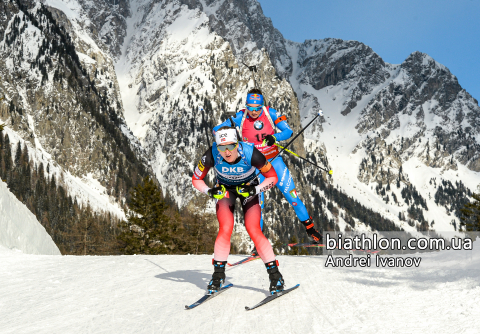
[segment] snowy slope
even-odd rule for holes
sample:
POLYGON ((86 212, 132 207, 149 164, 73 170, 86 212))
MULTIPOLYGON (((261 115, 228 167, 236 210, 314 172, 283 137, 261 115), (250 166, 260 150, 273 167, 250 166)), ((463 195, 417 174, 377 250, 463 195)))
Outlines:
MULTIPOLYGON (((246 333, 478 333, 480 323, 476 311, 480 302, 480 249, 477 244, 472 251, 449 251, 424 254, 419 268, 411 269, 359 268, 355 269, 325 268, 325 256, 307 257, 283 256, 279 257, 281 271, 288 286, 299 283, 301 288, 281 298, 252 311, 245 311, 244 306, 254 304, 268 294, 268 276, 262 261, 256 261, 227 270, 227 281, 233 283, 235 287, 194 310, 184 311, 184 305, 192 303, 204 293, 212 272, 211 256, 121 256, 117 257, 31 256, 0 252, 0 296, 0 327, 3 333, 246 333)), ((239 260, 241 256, 231 256, 229 260, 239 260)))
POLYGON ((4 182, 0 180, 0 247, 7 249, 20 251, 27 254, 60 255, 60 252, 50 236, 32 213, 28 209, 25 205, 20 202, 10 191, 4 182))

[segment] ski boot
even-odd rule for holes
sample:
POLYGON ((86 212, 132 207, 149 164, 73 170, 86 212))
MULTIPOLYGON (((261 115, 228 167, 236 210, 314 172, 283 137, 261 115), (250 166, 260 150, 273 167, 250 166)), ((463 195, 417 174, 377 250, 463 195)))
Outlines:
POLYGON ((256 247, 254 247, 251 253, 251 256, 254 257, 259 256, 258 251, 257 253, 256 247))
POLYGON ((272 295, 278 292, 284 291, 284 287, 285 283, 281 274, 278 269, 278 261, 276 260, 272 261, 265 264, 267 271, 269 275, 270 285, 269 290, 271 294, 272 295))
POLYGON ((207 288, 208 292, 208 294, 211 294, 220 290, 223 285, 225 281, 225 267, 227 263, 227 261, 216 261, 212 259, 212 263, 214 266, 214 272, 212 276, 212 278, 207 288))
POLYGON ((311 217, 308 220, 304 221, 302 221, 302 224, 305 226, 307 234, 313 239, 313 243, 316 244, 318 244, 322 242, 323 240, 323 238, 321 234, 315 229, 313 221, 311 217))

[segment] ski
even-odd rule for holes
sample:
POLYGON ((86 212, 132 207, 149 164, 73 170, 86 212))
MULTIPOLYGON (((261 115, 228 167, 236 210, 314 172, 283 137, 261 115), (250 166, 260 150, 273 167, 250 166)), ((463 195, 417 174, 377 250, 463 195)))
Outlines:
POLYGON ((295 286, 288 289, 284 290, 280 292, 277 292, 272 295, 268 296, 265 298, 260 302, 254 306, 252 307, 245 306, 245 308, 248 312, 248 310, 252 310, 265 304, 279 297, 283 296, 288 293, 294 290, 299 287, 300 284, 295 285, 295 286))
POLYGON ((292 244, 286 244, 290 247, 323 247, 326 245, 322 244, 306 243, 294 243, 292 244))
POLYGON ((234 264, 227 263, 228 266, 234 266, 249 262, 260 258, 260 256, 250 256, 248 257, 243 259, 237 262, 233 263, 234 264))
MULTIPOLYGON (((301 243, 295 243, 291 244, 286 244, 287 246, 292 247, 325 247, 325 245, 323 244, 302 243, 301 243)), ((375 254, 379 252, 377 249, 377 251, 371 250, 353 249, 350 251, 358 251, 370 253, 375 254)), ((337 250, 339 249, 337 248, 336 248, 337 250)), ((342 250, 341 248, 340 250, 342 250)))
POLYGON ((211 294, 207 294, 205 295, 196 302, 193 304, 189 306, 187 305, 185 305, 185 309, 188 310, 192 309, 213 298, 219 295, 220 294, 233 286, 233 284, 228 284, 220 289, 218 292, 215 292, 211 294))

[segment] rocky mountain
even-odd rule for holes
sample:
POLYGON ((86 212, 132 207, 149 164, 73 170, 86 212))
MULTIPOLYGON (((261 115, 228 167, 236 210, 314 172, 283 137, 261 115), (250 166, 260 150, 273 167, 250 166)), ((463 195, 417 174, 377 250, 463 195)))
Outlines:
POLYGON ((289 53, 294 61, 294 67, 290 81, 300 99, 300 105, 321 107, 328 115, 320 130, 307 133, 307 138, 317 141, 321 137, 339 184, 349 194, 370 207, 379 205, 385 216, 394 219, 394 215, 400 219, 400 225, 406 225, 401 220, 409 217, 440 231, 458 227, 459 207, 463 205, 456 199, 467 196, 468 190, 478 191, 479 135, 478 121, 480 114, 478 102, 459 85, 457 79, 447 68, 421 52, 414 52, 400 65, 387 64, 370 48, 359 42, 334 39, 289 43, 289 53), (452 184, 449 205, 436 200, 445 194, 445 188, 438 185, 442 182, 452 184), (418 200, 412 201, 413 190, 418 191, 418 200))
MULTIPOLYGON (((444 231, 458 228, 459 208, 480 183, 479 124, 480 109, 477 101, 464 90, 447 68, 421 52, 414 52, 401 64, 388 64, 369 47, 360 42, 335 39, 311 40, 299 43, 286 40, 263 13, 257 0, 151 0, 129 1, 48 0, 35 2, 2 1, 0 57, 1 87, 6 97, 0 117, 11 134, 28 143, 38 158, 57 167, 74 196, 80 197, 80 189, 90 189, 84 200, 107 199, 96 209, 121 213, 128 187, 149 169, 155 174, 163 189, 178 205, 213 210, 213 202, 194 192, 190 179, 197 160, 207 147, 206 130, 224 120, 228 111, 241 109, 247 91, 254 86, 252 74, 244 64, 257 66, 256 80, 271 106, 287 116, 290 125, 296 133, 322 108, 326 116, 311 126, 293 145, 294 152, 334 170, 333 178, 327 178, 324 172, 291 156, 283 156, 292 171, 299 194, 321 228, 346 230, 429 229, 444 231), (198 110, 199 105, 206 108, 205 118, 198 110), (64 45, 66 56, 55 50, 64 45)), ((279 193, 274 189, 267 196, 266 211, 267 233, 272 240, 284 242, 293 236, 306 237, 293 212, 279 193)), ((246 248, 248 242, 243 227, 236 226, 235 247, 246 248)))
POLYGON ((87 212, 91 209, 110 222, 125 217, 124 208, 130 189, 148 172, 141 149, 121 117, 121 104, 114 98, 117 92, 109 75, 110 57, 102 57, 102 52, 92 44, 83 43, 79 36, 85 36, 66 17, 63 12, 50 8, 39 2, 27 1, 1 1, 0 6, 0 95, 0 123, 5 124, 1 137, 0 174, 15 194, 38 217, 49 233, 57 232, 54 241, 58 242, 75 233, 73 229, 77 221, 84 220, 83 215, 76 215, 77 209, 87 212), (49 186, 56 187, 57 195, 53 196, 49 186), (94 61, 87 53, 99 60, 94 61), (58 202, 59 206, 51 206, 58 202))

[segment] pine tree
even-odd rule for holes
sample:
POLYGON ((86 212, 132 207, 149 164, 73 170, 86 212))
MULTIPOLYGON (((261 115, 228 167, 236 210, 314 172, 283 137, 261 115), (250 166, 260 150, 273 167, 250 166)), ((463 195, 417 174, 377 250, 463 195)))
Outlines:
POLYGON ((464 208, 460 209, 463 215, 461 218, 462 221, 460 225, 465 227, 467 231, 480 231, 480 194, 475 194, 471 194, 474 199, 474 202, 465 203, 464 208))
POLYGON ((174 247, 171 235, 172 229, 172 225, 169 218, 164 214, 167 207, 162 197, 161 191, 148 175, 143 181, 143 183, 136 186, 131 194, 130 207, 130 211, 127 218, 127 222, 123 223, 123 229, 118 238, 122 244, 121 247, 125 254, 169 254, 174 247))

